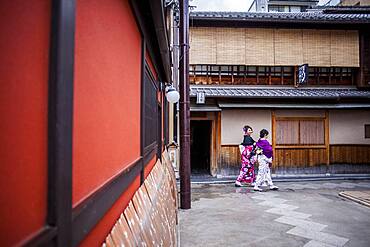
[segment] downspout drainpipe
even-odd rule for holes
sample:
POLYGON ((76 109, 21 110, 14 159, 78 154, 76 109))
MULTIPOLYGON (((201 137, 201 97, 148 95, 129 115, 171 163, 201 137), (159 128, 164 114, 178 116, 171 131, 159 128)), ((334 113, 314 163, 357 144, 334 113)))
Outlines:
POLYGON ((180 139, 180 207, 183 209, 191 209, 191 198, 190 175, 191 171, 190 166, 190 115, 189 82, 189 75, 188 71, 189 63, 189 40, 188 33, 189 27, 188 0, 180 0, 180 58, 179 73, 180 81, 179 79, 180 101, 180 139))

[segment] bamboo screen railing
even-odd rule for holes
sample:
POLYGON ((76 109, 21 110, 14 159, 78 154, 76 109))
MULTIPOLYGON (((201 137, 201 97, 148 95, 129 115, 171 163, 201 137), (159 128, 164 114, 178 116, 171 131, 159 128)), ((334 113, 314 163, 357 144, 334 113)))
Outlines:
POLYGON ((194 27, 190 29, 190 64, 227 64, 271 66, 292 66, 307 63, 311 66, 318 67, 359 67, 359 36, 357 31, 351 30, 316 30, 284 29, 242 28, 214 28, 194 27))
POLYGON ((137 191, 127 207, 107 237, 103 247, 122 246, 177 246, 177 211, 178 213, 176 180, 173 168, 166 151, 162 156, 162 163, 158 160, 149 175, 141 186, 137 191))

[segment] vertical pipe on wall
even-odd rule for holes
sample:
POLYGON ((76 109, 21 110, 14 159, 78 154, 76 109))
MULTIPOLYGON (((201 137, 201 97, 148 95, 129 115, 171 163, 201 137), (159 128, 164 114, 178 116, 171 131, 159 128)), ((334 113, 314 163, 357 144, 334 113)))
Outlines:
POLYGON ((183 209, 190 209, 191 205, 190 176, 190 124, 189 93, 189 84, 188 67, 189 63, 188 44, 189 39, 188 36, 189 25, 188 24, 188 0, 182 0, 180 3, 180 43, 181 49, 180 56, 180 64, 179 68, 180 76, 180 142, 180 207, 183 209))

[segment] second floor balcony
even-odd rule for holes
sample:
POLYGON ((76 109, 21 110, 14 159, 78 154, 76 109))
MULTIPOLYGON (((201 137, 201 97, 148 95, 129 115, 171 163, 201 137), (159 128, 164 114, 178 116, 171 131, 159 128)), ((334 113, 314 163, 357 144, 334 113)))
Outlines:
MULTIPOLYGON (((280 85, 285 86, 294 86, 298 78, 298 66, 258 66, 236 65, 220 65, 194 64, 189 67, 190 84, 197 85, 272 85, 276 86, 280 85)), ((350 67, 309 67, 309 78, 306 85, 310 86, 343 85, 356 85, 356 75, 358 71, 358 68, 350 67)))

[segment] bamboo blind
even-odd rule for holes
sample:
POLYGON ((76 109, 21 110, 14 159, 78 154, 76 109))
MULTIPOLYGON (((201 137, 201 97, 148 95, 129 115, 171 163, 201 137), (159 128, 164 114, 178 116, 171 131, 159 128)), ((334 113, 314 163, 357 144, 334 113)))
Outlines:
POLYGON ((358 33, 359 32, 355 31, 331 30, 331 45, 330 49, 331 55, 331 66, 336 66, 349 67, 353 66, 355 67, 359 67, 359 42, 358 33))
POLYGON ((303 48, 304 46, 303 53, 303 62, 309 64, 310 66, 314 66, 321 67, 330 65, 330 35, 328 35, 328 31, 320 30, 303 30, 303 48))
POLYGON ((335 30, 315 30, 281 29, 245 28, 209 28, 198 27, 190 29, 190 64, 227 64, 273 66, 279 66, 283 65, 290 66, 307 63, 311 66, 328 67, 332 66, 345 67, 359 67, 359 37, 357 31, 335 30))
POLYGON ((243 28, 217 28, 216 43, 217 50, 216 51, 217 64, 227 64, 234 65, 245 64, 245 33, 243 28))
POLYGON ((192 28, 190 34, 189 40, 190 46, 190 52, 189 56, 190 64, 217 64, 216 57, 216 28, 201 28, 192 28))
POLYGON ((245 61, 247 65, 257 65, 274 66, 274 45, 273 38, 274 34, 271 29, 266 29, 246 28, 245 31, 245 61))
POLYGON ((275 33, 275 37, 274 41, 275 45, 275 65, 295 65, 303 63, 303 55, 302 32, 301 30, 283 29, 276 29, 274 33, 275 33))

